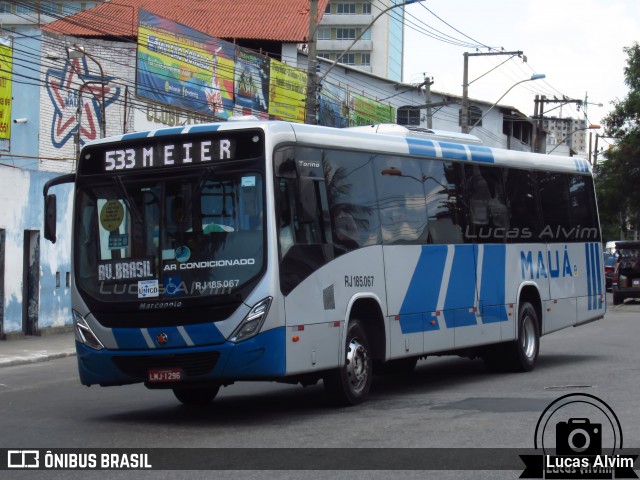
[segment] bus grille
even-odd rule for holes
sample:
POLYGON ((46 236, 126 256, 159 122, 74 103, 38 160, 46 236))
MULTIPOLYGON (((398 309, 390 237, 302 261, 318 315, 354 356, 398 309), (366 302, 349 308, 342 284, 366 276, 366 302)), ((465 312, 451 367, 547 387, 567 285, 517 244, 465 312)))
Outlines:
POLYGON ((148 378, 148 372, 150 369, 165 368, 181 368, 187 376, 194 376, 207 374, 212 371, 215 367, 220 355, 216 350, 212 352, 204 352, 183 354, 163 355, 131 356, 116 356, 112 357, 114 364, 126 375, 144 380, 148 378))

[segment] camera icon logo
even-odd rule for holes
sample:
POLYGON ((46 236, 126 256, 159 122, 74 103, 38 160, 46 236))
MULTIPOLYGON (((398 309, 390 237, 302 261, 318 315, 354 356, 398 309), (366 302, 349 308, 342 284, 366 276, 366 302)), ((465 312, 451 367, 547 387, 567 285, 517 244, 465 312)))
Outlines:
POLYGON ((583 418, 570 418, 565 422, 558 422, 556 425, 556 454, 573 456, 578 455, 582 456, 597 455, 602 455, 602 425, 599 423, 591 423, 589 419, 583 418))

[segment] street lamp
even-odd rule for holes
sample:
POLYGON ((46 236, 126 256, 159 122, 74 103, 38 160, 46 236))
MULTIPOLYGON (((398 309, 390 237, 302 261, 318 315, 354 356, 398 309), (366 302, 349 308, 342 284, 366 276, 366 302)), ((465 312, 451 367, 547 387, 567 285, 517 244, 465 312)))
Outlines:
POLYGON ((590 125, 576 129, 571 132, 567 135, 550 150, 547 154, 550 154, 557 148, 562 144, 575 133, 583 130, 600 129, 601 127, 600 125, 594 124, 590 124, 590 125))
MULTIPOLYGON (((80 72, 76 72, 83 85, 86 86, 91 83, 99 83, 101 86, 101 97, 99 100, 102 112, 101 111, 100 133, 102 138, 104 138, 106 134, 106 121, 105 98, 105 78, 103 69, 100 63, 96 60, 94 56, 88 53, 83 46, 73 44, 75 45, 72 47, 67 47, 67 55, 69 59, 74 59, 87 57, 95 63, 99 67, 101 81, 98 82, 86 81, 82 78, 80 72)), ((79 137, 80 123, 78 125, 78 139, 79 137)), ((80 89, 79 102, 81 99, 81 91, 80 89)), ((96 95, 91 92, 95 96, 96 95)))
MULTIPOLYGON (((307 103, 307 123, 312 123, 311 120, 315 120, 317 86, 325 79, 328 74, 355 45, 377 20, 392 9, 405 6, 414 3, 418 3, 426 0, 406 0, 403 2, 392 5, 382 10, 360 33, 347 48, 338 55, 333 63, 326 71, 323 75, 316 79, 310 79, 308 82, 308 87, 306 105, 307 103)), ((316 25, 310 36, 310 42, 315 43, 315 39, 317 27, 316 25)), ((317 60, 311 57, 311 51, 308 58, 309 65, 317 60)), ((309 67, 308 74, 316 77, 316 73, 309 67)))
POLYGON ((538 80, 543 79, 547 76, 544 74, 533 74, 530 78, 519 81, 512 85, 493 105, 485 112, 481 118, 477 120, 474 124, 469 130, 469 132, 478 125, 499 102, 515 87, 520 84, 525 82, 538 80))

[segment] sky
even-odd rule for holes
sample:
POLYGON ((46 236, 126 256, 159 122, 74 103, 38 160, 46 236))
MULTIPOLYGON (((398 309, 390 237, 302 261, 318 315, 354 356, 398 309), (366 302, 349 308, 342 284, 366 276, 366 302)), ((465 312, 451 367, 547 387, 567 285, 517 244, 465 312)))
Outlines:
MULTIPOLYGON (((463 52, 476 52, 475 46, 458 46, 428 37, 415 29, 425 30, 427 25, 459 41, 493 47, 507 51, 522 51, 527 58, 526 64, 518 57, 497 66, 510 56, 482 56, 469 58, 469 97, 494 103, 517 82, 537 73, 545 74, 546 78, 517 85, 499 103, 511 106, 530 116, 534 114, 534 98, 536 94, 584 100, 587 95, 587 119, 592 124, 600 124, 603 117, 612 109, 611 102, 625 97, 629 90, 623 82, 627 56, 622 49, 640 41, 640 0, 426 0, 421 4, 406 5, 405 32, 404 83, 418 83, 423 81, 425 73, 434 80, 433 91, 462 95, 463 71, 463 52)), ((584 119, 584 110, 570 105, 547 112, 555 106, 547 103, 544 114, 584 119)), ((479 52, 488 52, 488 48, 480 48, 479 52)))

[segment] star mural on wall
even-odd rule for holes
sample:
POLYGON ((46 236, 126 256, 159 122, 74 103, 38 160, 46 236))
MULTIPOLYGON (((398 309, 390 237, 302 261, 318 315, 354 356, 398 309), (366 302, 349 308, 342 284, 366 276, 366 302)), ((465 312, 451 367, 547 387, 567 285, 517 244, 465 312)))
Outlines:
POLYGON ((120 87, 113 87, 108 84, 114 77, 95 75, 90 73, 86 59, 80 58, 67 60, 63 70, 48 69, 46 73, 46 89, 54 108, 54 112, 51 126, 51 142, 57 148, 61 148, 76 135, 78 127, 78 97, 82 98, 82 111, 80 125, 80 144, 97 139, 100 135, 100 124, 102 117, 101 99, 103 90, 102 83, 104 82, 105 109, 120 97, 120 87), (83 95, 78 95, 81 90, 83 95))

